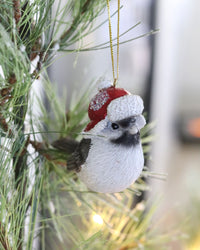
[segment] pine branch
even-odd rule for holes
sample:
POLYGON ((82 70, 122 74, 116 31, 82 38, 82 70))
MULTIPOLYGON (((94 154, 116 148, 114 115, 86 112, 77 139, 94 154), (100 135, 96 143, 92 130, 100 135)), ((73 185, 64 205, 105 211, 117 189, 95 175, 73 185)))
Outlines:
POLYGON ((90 3, 94 0, 87 0, 83 6, 80 11, 80 15, 79 13, 74 19, 70 28, 61 35, 60 40, 62 44, 62 41, 66 41, 73 33, 74 32, 81 21, 80 21, 82 16, 86 13, 90 6, 90 3))
MULTIPOLYGON (((74 43, 79 40, 79 39, 83 34, 84 30, 88 29, 88 26, 91 25, 92 21, 98 16, 100 12, 99 10, 95 10, 95 5, 101 4, 101 2, 98 3, 91 0, 86 0, 84 4, 80 0, 80 5, 78 10, 76 14, 71 23, 70 27, 66 29, 60 37, 50 45, 50 49, 54 49, 54 47, 58 44, 62 47, 66 47, 70 45, 70 43, 74 43), (79 30, 79 27, 82 23, 83 27, 79 30), (93 13, 93 15, 91 15, 91 17, 89 12, 93 13), (71 36, 75 33, 74 37, 71 36)), ((102 1, 102 5, 100 9, 101 11, 104 7, 106 5, 102 1)))
POLYGON ((14 85, 16 82, 16 78, 14 74, 11 74, 8 80, 8 82, 11 86, 7 87, 1 89, 0 94, 2 98, 0 100, 0 108, 1 106, 0 113, 0 125, 3 129, 6 132, 10 131, 9 132, 10 137, 12 134, 12 130, 10 129, 5 117, 4 118, 3 109, 5 109, 5 105, 9 99, 10 100, 12 97, 11 93, 12 89, 12 85, 14 85))
POLYGON ((5 227, 4 229, 4 225, 0 222, 0 240, 1 248, 2 246, 4 250, 11 250, 11 248, 9 244, 8 236, 5 227))
POLYGON ((20 0, 13 0, 13 5, 14 13, 14 17, 18 31, 19 31, 18 23, 20 22, 21 14, 20 4, 20 0))
POLYGON ((41 51, 38 51, 37 54, 39 54, 39 59, 38 61, 35 69, 31 75, 32 79, 39 79, 39 75, 41 71, 43 64, 47 61, 48 57, 48 54, 45 53, 41 51))
POLYGON ((5 118, 4 119, 3 114, 0 113, 0 122, 2 129, 3 127, 4 132, 8 132, 9 130, 9 135, 13 134, 12 133, 12 131, 10 130, 5 118))

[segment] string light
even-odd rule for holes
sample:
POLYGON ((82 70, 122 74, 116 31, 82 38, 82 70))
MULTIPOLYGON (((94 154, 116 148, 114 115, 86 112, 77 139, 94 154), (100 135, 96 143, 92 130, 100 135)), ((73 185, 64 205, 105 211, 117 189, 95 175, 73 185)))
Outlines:
POLYGON ((101 216, 97 214, 94 214, 93 217, 93 221, 98 224, 101 225, 103 224, 103 220, 101 216))
POLYGON ((197 138, 200 138, 200 118, 197 118, 190 120, 188 124, 188 130, 191 135, 197 138))

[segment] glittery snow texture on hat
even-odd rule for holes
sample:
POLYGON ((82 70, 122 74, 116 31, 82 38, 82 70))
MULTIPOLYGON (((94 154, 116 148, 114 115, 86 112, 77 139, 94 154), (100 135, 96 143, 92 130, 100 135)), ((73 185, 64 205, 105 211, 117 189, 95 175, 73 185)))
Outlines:
POLYGON ((85 130, 86 131, 88 131, 94 127, 97 123, 105 118, 107 114, 107 108, 110 103, 115 99, 129 94, 127 91, 121 88, 116 88, 112 86, 112 87, 100 89, 100 90, 94 97, 91 101, 89 105, 88 111, 88 115, 91 121, 87 126, 85 130))

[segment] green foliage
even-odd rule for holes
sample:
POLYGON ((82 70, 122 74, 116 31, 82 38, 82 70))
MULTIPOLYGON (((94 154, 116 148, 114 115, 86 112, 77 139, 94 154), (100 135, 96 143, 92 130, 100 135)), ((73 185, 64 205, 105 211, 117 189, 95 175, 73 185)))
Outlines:
MULTIPOLYGON (((123 249, 135 249, 139 248, 154 249, 159 243, 150 229, 151 225, 151 219, 154 207, 147 212, 145 202, 139 203, 133 210, 134 196, 148 188, 142 179, 124 192, 117 194, 100 194, 89 192, 83 184, 79 181, 74 173, 65 170, 67 156, 52 147, 51 143, 55 138, 68 136, 78 139, 83 128, 87 121, 87 110, 89 90, 84 92, 66 113, 65 104, 58 99, 52 86, 45 74, 45 70, 53 61, 53 57, 57 51, 75 51, 75 43, 97 29, 107 21, 107 20, 93 28, 93 22, 104 10, 106 1, 81 0, 77 1, 69 0, 64 4, 59 0, 54 15, 51 8, 55 5, 55 0, 35 0, 31 1, 1 0, 0 4, 0 141, 0 249, 33 249, 33 239, 39 235, 42 249, 51 249, 47 242, 50 242, 52 249, 77 249, 115 249, 119 247, 123 249), (33 114, 34 109, 32 84, 41 75, 45 95, 49 102, 49 113, 41 100, 38 96, 37 105, 40 109, 41 116, 33 114), (93 222, 93 214, 98 214, 102 216, 104 224, 98 225, 93 222)), ((144 151, 148 152, 149 148, 145 144, 153 139, 146 135, 152 126, 148 124, 142 132, 144 147, 144 151)), ((107 47, 108 42, 89 48, 77 48, 81 51, 101 49, 107 47)), ((147 170, 143 175, 148 175, 147 170)), ((131 27, 128 31, 138 25, 131 27)), ((121 36, 126 35, 125 31, 121 36)))
MULTIPOLYGON (((42 1, 43 0, 27 1, 6 1, 0 2, 0 64, 1 68, 0 81, 0 134, 1 138, 0 163, 1 172, 0 187, 1 204, 0 237, 0 243, 2 248, 7 249, 22 249, 23 244, 28 249, 32 249, 33 240, 36 235, 35 228, 39 202, 44 203, 40 198, 40 194, 44 178, 47 175, 43 174, 45 162, 42 157, 31 149, 31 140, 36 138, 33 130, 28 133, 25 130, 25 122, 30 122, 30 126, 33 128, 35 124, 32 119, 26 115, 32 114, 31 110, 27 114, 28 106, 31 107, 31 86, 34 81, 50 62, 55 51, 55 44, 66 47, 71 43, 79 40, 79 34, 85 30, 91 22, 101 11, 104 6, 104 1, 76 1, 75 6, 73 1, 68 1, 65 6, 61 6, 61 1, 59 2, 55 16, 52 16, 52 7, 55 2, 54 0, 42 1), (66 14, 73 16, 73 20, 68 22, 64 20, 66 14), (25 231, 25 227, 26 219, 28 222, 28 232, 25 231), (36 63, 32 60, 37 59, 36 63)), ((74 111, 72 115, 70 114, 71 125, 66 128, 66 133, 70 133, 70 129, 75 129, 76 134, 79 128, 74 127, 74 120, 78 118, 74 111)), ((62 129, 55 126, 55 130, 62 129)), ((59 121, 66 121, 62 119, 59 121)))
MULTIPOLYGON (((24 144, 12 143, 19 140, 18 134, 16 134, 13 139, 10 139, 8 135, 0 138, 1 145, 0 156, 0 164, 1 168, 0 181, 0 195, 1 199, 0 208, 0 219, 1 225, 0 242, 4 249, 19 249, 24 240, 21 229, 24 228, 25 220, 29 211, 31 211, 31 217, 32 223, 30 223, 30 227, 29 234, 27 234, 27 243, 32 242, 34 232, 35 222, 32 218, 37 212, 37 206, 38 206, 41 188, 43 181, 43 177, 35 179, 34 188, 32 188, 30 183, 31 181, 30 177, 31 171, 33 174, 33 162, 35 167, 39 168, 40 164, 38 159, 36 156, 33 160, 33 155, 28 155, 30 161, 28 165, 24 157, 21 163, 25 170, 19 175, 17 181, 15 178, 15 173, 14 158, 21 157, 16 153, 23 149, 24 144), (16 183, 20 183, 20 185, 18 184, 16 188, 16 183)), ((40 171, 38 171, 38 175, 43 173, 40 171)), ((18 133, 22 133, 19 130, 18 133)), ((17 160, 15 159, 15 163, 17 160)))
MULTIPOLYGON (((155 236, 149 228, 153 212, 155 207, 150 210, 145 212, 146 205, 144 202, 140 203, 133 209, 133 193, 127 189, 124 193, 112 194, 100 194, 88 191, 78 180, 66 175, 61 168, 57 173, 60 177, 58 180, 53 171, 50 177, 51 181, 51 185, 45 185, 44 194, 46 200, 45 213, 49 215, 48 219, 43 221, 43 226, 50 230, 44 230, 44 236, 48 240, 50 247, 47 249, 55 249, 57 245, 58 249, 65 249, 66 245, 70 249, 116 249, 120 247, 122 249, 137 249, 141 248, 146 249, 155 249, 155 247, 163 244, 163 239, 160 241, 153 238, 158 239, 158 235, 155 236), (103 221, 98 223, 94 221, 94 215, 100 215, 103 221)), ((45 241, 43 244, 45 250, 45 241)))

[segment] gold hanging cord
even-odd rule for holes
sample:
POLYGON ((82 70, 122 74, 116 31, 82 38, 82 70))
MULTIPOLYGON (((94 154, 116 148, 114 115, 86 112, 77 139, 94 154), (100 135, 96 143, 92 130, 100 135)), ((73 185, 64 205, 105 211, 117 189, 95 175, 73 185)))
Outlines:
POLYGON ((111 59, 112 63, 113 79, 114 80, 113 85, 115 86, 119 76, 119 30, 120 14, 120 0, 118 0, 118 14, 117 31, 117 76, 115 76, 115 75, 114 58, 112 38, 112 31, 111 24, 110 7, 109 0, 107 0, 108 17, 109 23, 109 29, 110 43, 111 59))

